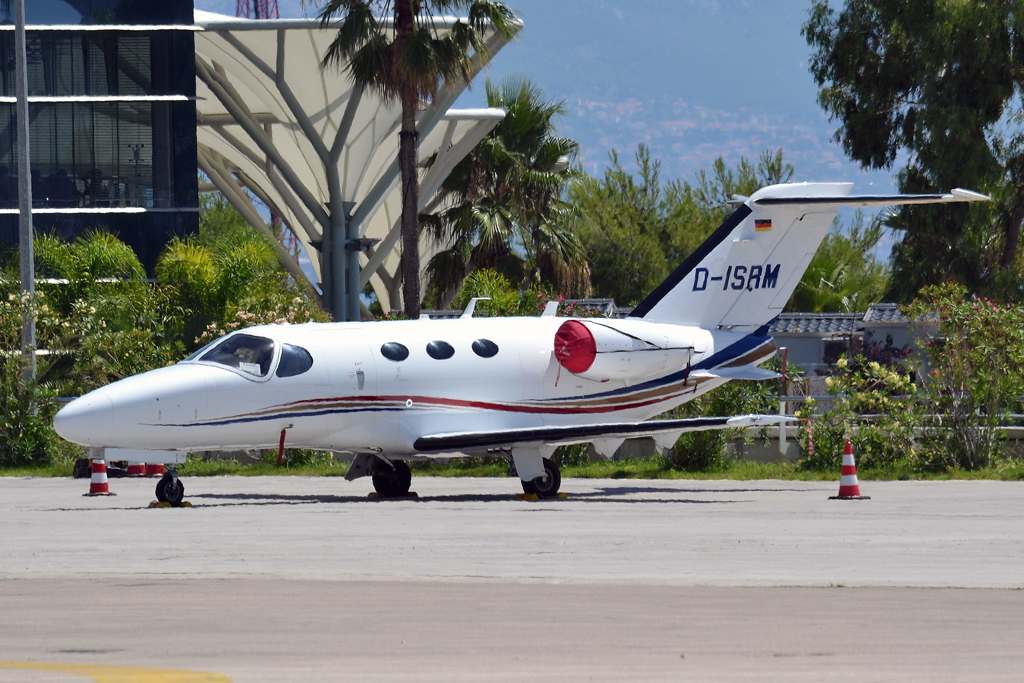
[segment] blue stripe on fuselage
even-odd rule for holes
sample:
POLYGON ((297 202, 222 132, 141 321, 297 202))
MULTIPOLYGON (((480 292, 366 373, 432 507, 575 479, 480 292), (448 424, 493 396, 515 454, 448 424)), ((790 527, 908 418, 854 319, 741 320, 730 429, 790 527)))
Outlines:
POLYGON ((754 332, 697 364, 692 366, 691 370, 711 369, 732 361, 773 338, 768 332, 775 319, 759 328, 754 332))

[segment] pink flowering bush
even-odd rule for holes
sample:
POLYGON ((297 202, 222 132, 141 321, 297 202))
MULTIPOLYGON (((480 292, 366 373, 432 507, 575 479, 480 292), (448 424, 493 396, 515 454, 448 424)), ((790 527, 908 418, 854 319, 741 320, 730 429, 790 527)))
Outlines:
POLYGON ((281 324, 294 324, 310 322, 325 322, 328 318, 316 305, 301 297, 296 296, 289 301, 276 304, 272 309, 264 308, 255 308, 255 312, 243 309, 236 310, 232 319, 210 323, 202 333, 195 340, 196 346, 202 346, 224 335, 239 329, 260 325, 281 324))
POLYGON ((1006 424, 1011 413, 1020 412, 1021 396, 1024 391, 1024 310, 1018 304, 1004 304, 990 299, 968 297, 965 287, 952 283, 923 288, 917 300, 903 309, 905 315, 917 321, 923 339, 933 326, 936 334, 925 349, 930 371, 924 374, 923 390, 927 416, 924 422, 924 444, 926 448, 926 465, 948 469, 972 469, 988 466, 1001 455, 1001 427, 1006 424))

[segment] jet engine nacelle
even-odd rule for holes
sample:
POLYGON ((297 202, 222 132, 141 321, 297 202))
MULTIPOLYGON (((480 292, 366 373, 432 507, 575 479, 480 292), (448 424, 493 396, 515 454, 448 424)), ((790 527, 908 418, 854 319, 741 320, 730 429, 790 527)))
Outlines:
POLYGON ((616 321, 602 322, 586 320, 568 320, 559 327, 554 340, 554 351, 557 360, 564 369, 578 376, 595 381, 643 379, 686 367, 694 353, 694 344, 677 326, 652 324, 639 321, 616 321))

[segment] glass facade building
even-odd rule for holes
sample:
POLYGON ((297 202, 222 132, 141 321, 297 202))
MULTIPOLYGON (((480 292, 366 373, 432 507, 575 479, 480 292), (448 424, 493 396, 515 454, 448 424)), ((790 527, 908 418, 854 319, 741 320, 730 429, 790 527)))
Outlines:
MULTIPOLYGON (((34 222, 38 233, 53 232, 66 239, 93 228, 108 228, 131 246, 150 269, 162 245, 173 236, 193 232, 198 226, 193 0, 30 0, 26 3, 31 157, 34 222)), ((0 240, 17 243, 17 133, 15 123, 15 68, 12 0, 0 0, 0 240)))

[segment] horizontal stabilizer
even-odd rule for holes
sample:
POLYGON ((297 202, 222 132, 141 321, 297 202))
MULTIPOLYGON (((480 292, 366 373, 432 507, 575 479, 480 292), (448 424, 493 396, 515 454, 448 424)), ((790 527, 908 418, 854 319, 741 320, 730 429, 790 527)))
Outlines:
POLYGON ((657 420, 634 423, 617 423, 569 426, 551 426, 509 430, 452 433, 422 436, 414 442, 414 448, 423 453, 509 448, 533 444, 563 445, 601 440, 646 437, 664 433, 767 426, 797 419, 788 416, 772 415, 742 415, 731 417, 716 417, 657 420))
POLYGON ((957 188, 945 194, 861 195, 831 196, 801 196, 765 197, 753 200, 754 204, 760 206, 805 206, 828 205, 864 208, 898 205, 985 201, 991 201, 990 197, 973 191, 957 188))
POLYGON ((733 380, 754 380, 758 381, 778 378, 782 375, 773 371, 754 366, 742 366, 731 368, 716 368, 708 370, 695 371, 690 374, 690 378, 700 378, 704 379, 723 378, 733 380))

